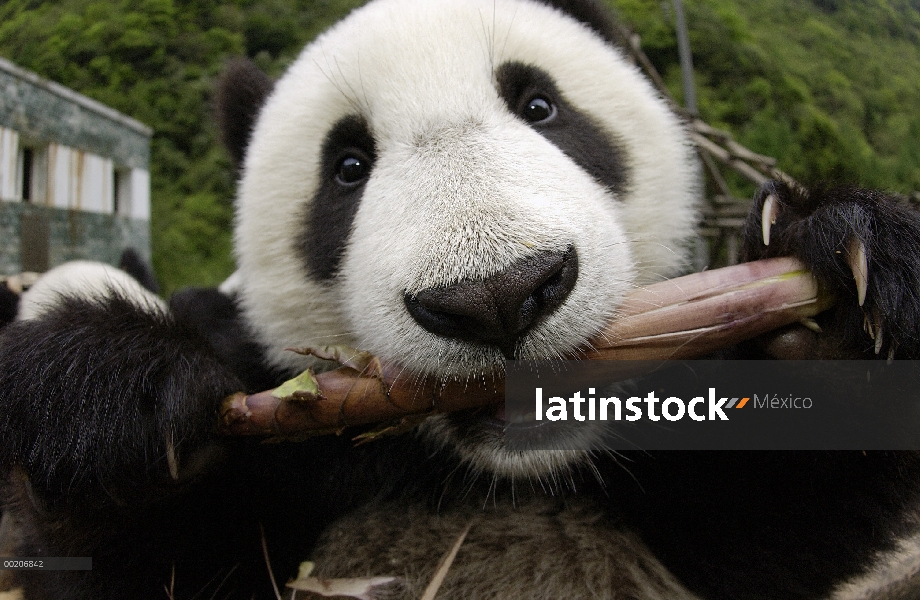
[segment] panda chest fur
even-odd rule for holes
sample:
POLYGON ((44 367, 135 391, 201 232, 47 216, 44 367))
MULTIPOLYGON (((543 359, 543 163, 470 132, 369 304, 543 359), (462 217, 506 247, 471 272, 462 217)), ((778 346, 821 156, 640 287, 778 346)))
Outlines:
POLYGON ((446 510, 433 511, 427 506, 383 503, 369 505, 332 524, 324 533, 311 558, 317 563, 316 575, 322 578, 391 577, 395 580, 376 589, 374 597, 414 600, 423 597, 444 557, 466 532, 438 590, 437 598, 464 600, 504 598, 556 599, 561 598, 641 598, 645 600, 691 600, 696 598, 671 575, 636 536, 614 526, 590 498, 576 497, 565 499, 545 497, 522 502, 469 503, 446 510))

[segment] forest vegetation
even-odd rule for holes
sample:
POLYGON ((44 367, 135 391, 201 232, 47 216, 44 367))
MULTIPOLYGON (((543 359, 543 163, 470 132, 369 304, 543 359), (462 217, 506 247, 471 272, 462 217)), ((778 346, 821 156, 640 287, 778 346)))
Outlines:
MULTIPOLYGON (((232 208, 236 174, 226 152, 220 147, 210 113, 212 82, 228 58, 247 55, 272 76, 278 76, 306 42, 362 1, 358 0, 77 0, 4 0, 0 5, 0 56, 122 111, 155 129, 151 161, 153 261, 166 294, 187 285, 213 285, 233 271, 231 244, 232 208)), ((690 32, 700 116, 712 125, 731 131, 737 140, 758 153, 777 157, 780 168, 802 181, 838 180, 910 194, 920 189, 920 0, 684 0, 690 32)), ((672 95, 681 100, 682 90, 671 0, 608 0, 623 21, 641 36, 642 46, 664 78, 672 95)), ((737 182, 738 194, 749 195, 753 190, 737 182)))

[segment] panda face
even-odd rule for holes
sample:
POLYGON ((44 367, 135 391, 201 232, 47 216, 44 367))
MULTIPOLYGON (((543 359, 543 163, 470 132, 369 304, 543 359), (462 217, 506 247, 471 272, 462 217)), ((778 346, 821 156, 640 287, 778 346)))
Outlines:
POLYGON ((494 370, 504 358, 559 358, 594 337, 615 313, 623 295, 635 286, 669 276, 685 266, 685 241, 694 235, 698 183, 690 146, 677 120, 633 66, 591 29, 557 10, 532 0, 377 0, 356 11, 310 45, 276 85, 259 118, 248 149, 240 191, 236 237, 245 314, 276 365, 293 369, 304 365, 284 347, 347 343, 404 365, 409 372, 464 378, 494 370))

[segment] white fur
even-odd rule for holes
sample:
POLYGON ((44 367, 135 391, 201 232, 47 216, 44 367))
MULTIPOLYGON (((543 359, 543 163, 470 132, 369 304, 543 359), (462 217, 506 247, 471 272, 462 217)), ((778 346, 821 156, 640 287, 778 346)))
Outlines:
POLYGON ((237 295, 242 284, 242 277, 239 271, 235 271, 225 280, 218 286, 218 290, 223 294, 232 297, 237 295))
POLYGON ((78 297, 91 300, 118 295, 132 302, 139 307, 147 311, 165 313, 168 309, 162 300, 139 284, 134 278, 119 269, 102 263, 87 261, 72 261, 61 265, 47 272, 27 291, 22 295, 17 317, 20 321, 38 318, 59 304, 63 296, 78 297))
POLYGON ((868 567, 866 572, 839 586, 828 600, 906 600, 917 597, 917 591, 920 587, 920 537, 914 536, 900 540, 895 549, 879 554, 868 567))
POLYGON ((698 182, 690 147, 681 125, 636 69, 586 27, 549 7, 526 0, 378 0, 358 10, 309 45, 276 86, 255 129, 240 190, 236 236, 244 309, 275 364, 295 368, 303 364, 284 347, 345 342, 401 363, 413 371, 463 377, 499 364, 499 352, 435 336, 414 322, 403 305, 403 293, 491 274, 533 252, 577 247, 580 276, 566 303, 523 338, 521 349, 524 357, 552 357, 565 354, 598 332, 630 287, 676 273, 685 266, 685 242, 693 233, 698 182), (339 277, 330 282, 310 281, 300 260, 292 258, 305 210, 317 188, 320 147, 330 126, 351 113, 365 117, 374 136, 378 157, 359 208, 339 277), (511 114, 497 93, 494 69, 509 60, 535 64, 554 78, 568 102, 600 122, 625 150, 630 176, 628 190, 618 199, 548 141, 511 114))

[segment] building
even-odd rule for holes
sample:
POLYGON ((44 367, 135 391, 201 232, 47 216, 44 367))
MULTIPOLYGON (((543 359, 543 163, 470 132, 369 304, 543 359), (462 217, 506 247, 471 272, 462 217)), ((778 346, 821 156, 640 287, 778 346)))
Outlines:
POLYGON ((43 272, 67 260, 92 259, 116 265, 124 248, 133 247, 146 259, 150 260, 150 185, 149 168, 151 129, 112 109, 53 82, 45 80, 0 58, 0 277, 26 271, 43 272))

